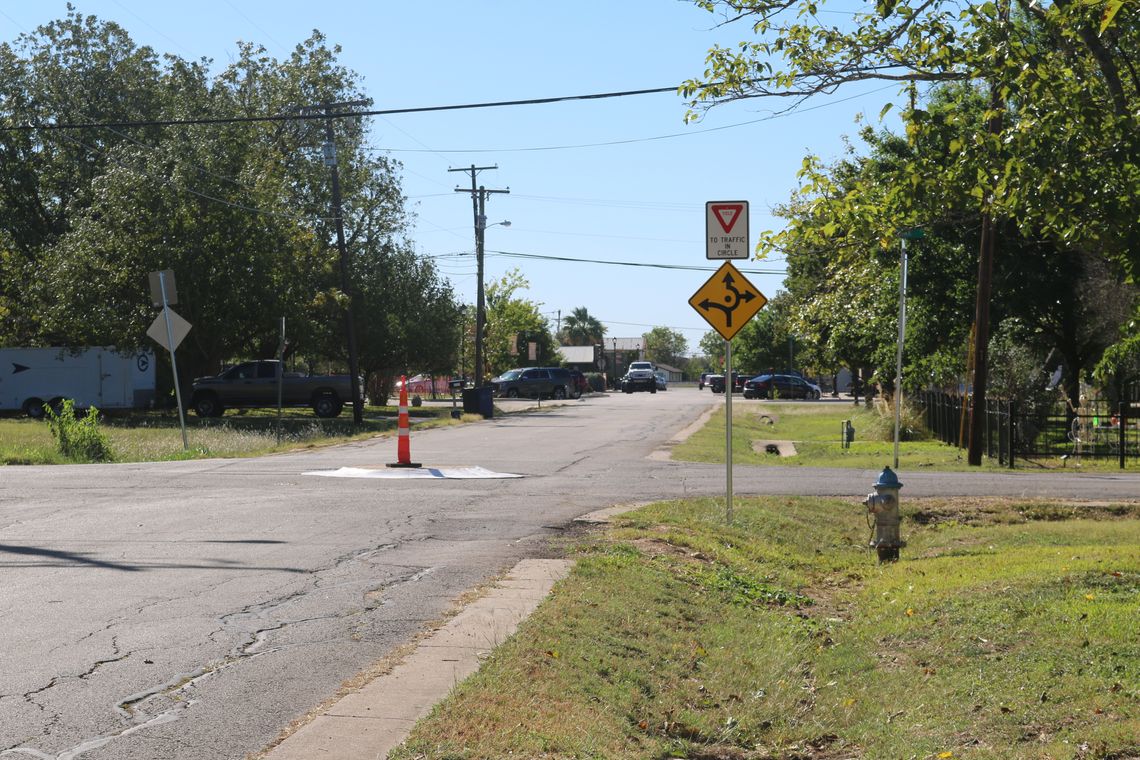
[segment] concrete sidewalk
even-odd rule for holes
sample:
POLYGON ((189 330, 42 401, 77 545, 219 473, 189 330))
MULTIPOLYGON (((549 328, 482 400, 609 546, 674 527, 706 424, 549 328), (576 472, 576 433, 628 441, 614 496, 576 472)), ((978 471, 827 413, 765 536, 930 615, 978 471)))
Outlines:
POLYGON ((261 757, 267 760, 311 760, 324 757, 340 760, 381 760, 406 738, 412 727, 460 682, 478 669, 483 658, 516 630, 518 626, 549 593, 555 582, 566 576, 573 563, 567 560, 523 560, 501 581, 422 642, 388 674, 379 677, 330 706, 261 757))

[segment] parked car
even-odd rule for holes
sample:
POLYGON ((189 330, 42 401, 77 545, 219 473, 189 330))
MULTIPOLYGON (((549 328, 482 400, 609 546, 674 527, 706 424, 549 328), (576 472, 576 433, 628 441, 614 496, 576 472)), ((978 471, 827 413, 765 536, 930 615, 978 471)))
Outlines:
POLYGON ((568 369, 555 367, 513 368, 490 381, 495 396, 512 398, 517 397, 543 398, 548 397, 556 399, 577 398, 582 395, 568 369))
POLYGON ((743 392, 745 398, 819 399, 821 395, 821 388, 817 385, 813 384, 798 376, 782 374, 762 374, 747 380, 744 384, 743 392))
MULTIPOLYGON (((722 374, 714 374, 709 376, 708 381, 710 388, 713 393, 721 393, 725 392, 725 376, 722 374)), ((748 376, 733 372, 732 375, 733 385, 732 390, 735 394, 743 391, 743 386, 748 376)))
POLYGON ((667 391, 667 374, 661 370, 657 370, 655 373, 656 384, 657 390, 663 391, 667 391))
POLYGON ((702 390, 708 383, 708 378, 714 373, 704 372, 706 373, 701 373, 698 382, 698 390, 702 390))
POLYGON ((656 367, 650 361, 635 361, 630 364, 626 374, 621 380, 621 389, 623 393, 632 393, 639 390, 647 390, 651 393, 657 393, 656 367))

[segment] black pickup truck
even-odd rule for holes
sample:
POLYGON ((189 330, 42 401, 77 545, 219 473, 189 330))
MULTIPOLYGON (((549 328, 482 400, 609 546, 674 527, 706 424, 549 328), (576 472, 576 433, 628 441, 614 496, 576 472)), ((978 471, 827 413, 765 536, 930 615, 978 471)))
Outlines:
MULTIPOLYGON (((241 363, 214 377, 205 377, 194 379, 191 403, 199 417, 221 417, 227 408, 243 408, 276 407, 278 402, 278 360, 260 360, 241 363)), ((351 379, 349 375, 306 375, 284 371, 281 384, 281 406, 296 407, 310 406, 318 417, 329 418, 339 416, 345 403, 351 403, 351 379)))

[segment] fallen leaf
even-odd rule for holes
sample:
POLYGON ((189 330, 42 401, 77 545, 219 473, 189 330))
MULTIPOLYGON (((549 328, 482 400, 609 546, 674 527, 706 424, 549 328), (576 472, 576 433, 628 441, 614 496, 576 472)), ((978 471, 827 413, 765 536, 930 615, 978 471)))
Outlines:
POLYGON ((905 613, 909 618, 915 614, 913 608, 908 608, 905 613))
POLYGON ((559 653, 555 650, 546 650, 545 654, 549 657, 556 659, 560 657, 559 653))
POLYGON ((947 751, 945 752, 939 753, 938 757, 943 759, 952 758, 954 756, 952 751, 947 751))
POLYGON ((647 730, 648 726, 648 722, 644 720, 643 720, 638 723, 639 728, 643 730, 647 730))
POLYGON ((1085 599, 1090 600, 1090 601, 1096 599, 1095 594, 1089 593, 1085 595, 1085 599))

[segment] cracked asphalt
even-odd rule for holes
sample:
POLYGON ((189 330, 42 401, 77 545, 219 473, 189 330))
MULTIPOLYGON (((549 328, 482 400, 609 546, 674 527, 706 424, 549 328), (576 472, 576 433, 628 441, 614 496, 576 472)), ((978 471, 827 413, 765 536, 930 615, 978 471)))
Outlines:
MULTIPOLYGON (((527 476, 511 480, 389 480, 310 477, 305 472, 343 467, 381 468, 396 459, 395 437, 265 458, 116 465, 0 468, 0 574, 0 757, 64 760, 184 760, 238 759, 265 748, 292 722, 335 695, 342 684, 401 646, 450 609, 457 597, 524 559, 556 552, 549 542, 576 516, 615 504, 724 493, 724 466, 676 463, 653 454, 721 397, 679 387, 666 393, 593 396, 536 412, 451 428, 412 432, 412 458, 432 467, 478 466, 527 476)), ((991 494, 1132 500, 1140 496, 1140 478, 1134 475, 901 472, 906 496, 991 494)), ((878 472, 739 466, 734 469, 735 493, 793 493, 847 496, 856 510, 878 472)))

